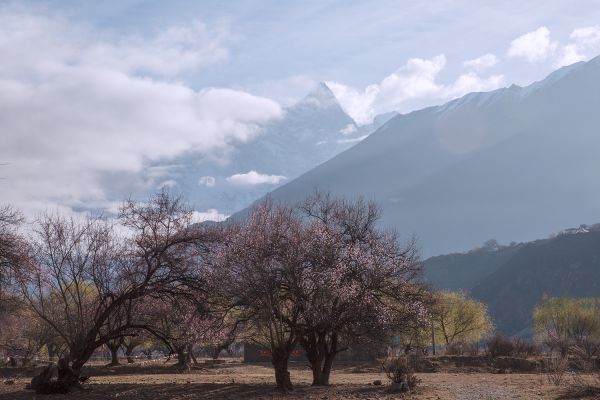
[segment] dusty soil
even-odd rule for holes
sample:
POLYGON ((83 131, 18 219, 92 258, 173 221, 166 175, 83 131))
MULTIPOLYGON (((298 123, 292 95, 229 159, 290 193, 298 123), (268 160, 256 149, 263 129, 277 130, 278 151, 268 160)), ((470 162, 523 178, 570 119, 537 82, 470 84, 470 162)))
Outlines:
POLYGON ((349 399, 378 399, 453 400, 541 399, 557 399, 562 389, 549 384, 543 375, 533 374, 449 373, 416 374, 422 382, 416 390, 408 396, 390 393, 387 378, 372 367, 342 366, 333 371, 331 387, 319 388, 310 386, 311 379, 310 370, 303 366, 291 366, 291 376, 295 386, 294 392, 284 395, 274 390, 274 379, 272 370, 268 364, 256 366, 237 363, 228 363, 213 367, 195 368, 190 372, 182 374, 175 371, 168 365, 143 365, 108 367, 93 366, 87 370, 91 377, 84 390, 78 389, 67 395, 42 396, 25 389, 35 371, 29 370, 19 372, 3 370, 3 376, 0 380, 0 399, 22 400, 29 399, 73 400, 78 399, 92 400, 109 399, 133 400, 142 399, 170 399, 174 400, 195 399, 308 399, 328 400, 349 399), (11 375, 14 383, 6 385, 2 382, 11 375), (372 385, 375 380, 381 380, 383 385, 372 385))

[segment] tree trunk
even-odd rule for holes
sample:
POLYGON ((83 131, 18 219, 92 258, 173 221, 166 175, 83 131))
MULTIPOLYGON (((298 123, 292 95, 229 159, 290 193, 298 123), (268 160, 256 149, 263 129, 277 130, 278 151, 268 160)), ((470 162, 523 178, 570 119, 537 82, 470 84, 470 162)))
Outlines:
POLYGON ((433 317, 431 320, 431 335, 432 347, 432 351, 433 355, 436 355, 436 350, 435 335, 435 331, 433 317))
POLYGON ((70 362, 70 357, 64 357, 59 359, 57 364, 58 376, 58 381, 63 388, 67 390, 72 387, 79 385, 79 380, 83 366, 93 352, 84 352, 81 354, 76 354, 73 363, 70 362))
POLYGON ((118 355, 118 351, 120 347, 120 344, 107 344, 108 349, 109 348, 111 355, 111 362, 107 365, 109 366, 113 366, 120 365, 118 355))
POLYGON ((233 344, 235 337, 231 337, 216 346, 212 355, 213 360, 217 360, 222 351, 227 349, 233 344))
POLYGON ((133 352, 136 346, 129 344, 127 345, 125 345, 125 354, 127 358, 127 363, 134 363, 133 354, 133 352))
POLYGON ((188 353, 190 357, 190 358, 194 365, 198 365, 198 362, 194 354, 193 349, 193 345, 189 345, 188 348, 188 353))
POLYGON ((48 343, 47 345, 46 343, 48 355, 49 361, 50 363, 54 357, 56 354, 57 348, 56 344, 52 343, 48 343))
POLYGON ((323 362, 319 360, 314 362, 310 362, 313 378, 312 385, 315 386, 324 386, 324 380, 323 373, 321 369, 321 362, 323 362))
POLYGON ((328 345, 327 340, 327 334, 323 333, 311 334, 309 338, 305 338, 301 343, 306 352, 307 359, 309 360, 313 376, 312 386, 328 386, 333 362, 337 353, 337 334, 333 332, 330 336, 330 341, 328 345))
POLYGON ((29 366, 30 363, 33 356, 29 355, 24 355, 22 359, 21 364, 22 367, 25 367, 29 366))
POLYGON ((179 369, 184 370, 190 370, 191 368, 191 358, 189 352, 185 350, 187 350, 187 346, 182 346, 184 347, 179 347, 175 348, 178 357, 178 361, 176 365, 179 369))
POLYGON ((312 386, 328 386, 332 367, 335 357, 335 353, 329 353, 324 357, 320 357, 317 362, 311 363, 311 368, 313 375, 313 379, 312 386))
POLYGON ((88 361, 93 354, 97 347, 94 343, 89 343, 85 348, 81 349, 77 349, 73 347, 70 348, 69 355, 59 359, 58 363, 59 375, 60 371, 61 363, 65 368, 65 370, 69 376, 74 377, 76 385, 79 381, 84 364, 88 361))
POLYGON ((285 349, 278 348, 280 349, 272 349, 272 363, 274 367, 275 372, 275 376, 277 388, 284 392, 292 391, 293 387, 288 369, 288 364, 290 352, 285 349))
POLYGON ((324 364, 322 370, 322 378, 321 385, 323 385, 328 386, 333 363, 335 357, 337 353, 337 349, 328 354, 325 358, 324 364))
POLYGON ((212 359, 215 360, 217 360, 219 356, 223 349, 221 346, 216 346, 214 350, 212 355, 212 359))
MULTIPOLYGON (((80 376, 83 366, 89 357, 88 357, 84 359, 82 358, 77 358, 73 361, 71 369, 78 378, 80 376)), ((59 363, 61 360, 63 359, 59 359, 59 363)))

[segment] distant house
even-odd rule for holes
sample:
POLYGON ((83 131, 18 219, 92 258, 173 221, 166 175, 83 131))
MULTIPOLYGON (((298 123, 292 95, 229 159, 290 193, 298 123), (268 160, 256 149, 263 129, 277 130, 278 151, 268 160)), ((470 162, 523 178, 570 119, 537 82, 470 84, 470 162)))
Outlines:
MULTIPOLYGON (((271 353, 269 349, 254 344, 244 343, 244 355, 243 362, 248 363, 252 363, 271 362, 271 353)), ((376 357, 368 352, 353 349, 348 349, 337 354, 335 361, 373 361, 376 357)), ((290 362, 294 362, 307 361, 304 349, 298 348, 291 353, 290 362)))

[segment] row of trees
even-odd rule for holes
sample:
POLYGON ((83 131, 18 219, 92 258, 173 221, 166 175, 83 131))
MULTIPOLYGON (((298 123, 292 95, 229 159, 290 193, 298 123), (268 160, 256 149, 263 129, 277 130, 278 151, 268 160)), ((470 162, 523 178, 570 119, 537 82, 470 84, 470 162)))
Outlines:
MULTIPOLYGON (((489 343, 503 343, 507 346, 513 346, 516 353, 520 353, 519 349, 528 350, 521 353, 534 353, 537 346, 541 346, 553 352, 558 352, 562 358, 572 354, 590 359, 600 355, 600 298, 583 298, 551 297, 545 296, 535 308, 533 314, 534 342, 518 339, 513 340, 499 336, 491 338, 489 343)), ((401 344, 409 348, 425 348, 435 344, 445 346, 447 350, 460 352, 480 342, 494 332, 494 326, 484 303, 471 299, 464 292, 440 292, 434 294, 435 300, 430 308, 431 326, 425 330, 418 330, 401 337, 401 344)))
POLYGON ((161 192, 145 203, 125 201, 115 222, 100 218, 75 219, 49 214, 39 217, 32 234, 26 237, 17 233, 22 217, 10 208, 2 209, 0 216, 0 276, 1 336, 12 335, 7 327, 16 327, 22 334, 27 330, 7 321, 34 321, 39 330, 38 340, 31 347, 34 353, 43 345, 50 351, 65 349, 75 377, 97 349, 105 345, 113 351, 126 344, 132 346, 146 336, 159 340, 171 352, 177 354, 180 365, 189 364, 193 345, 200 344, 221 348, 235 338, 259 343, 270 348, 278 387, 285 390, 292 388, 287 367, 290 354, 297 345, 305 349, 313 371, 313 384, 327 385, 335 356, 351 344, 382 345, 395 330, 427 326, 430 297, 420 280, 420 269, 414 243, 401 247, 396 236, 376 229, 379 209, 373 204, 361 200, 350 202, 317 192, 296 209, 263 201, 244 221, 215 225, 191 223, 192 212, 178 199, 161 192))
MULTIPOLYGON (((97 349, 107 346, 115 358, 119 348, 125 347, 127 355, 150 338, 177 356, 180 368, 189 365, 196 344, 221 350, 235 340, 258 343, 271 351, 277 386, 285 391, 292 388, 287 362, 296 347, 303 348, 311 366, 314 385, 327 385, 336 355, 351 345, 381 349, 395 335, 407 349, 433 345, 477 342, 494 330, 485 306, 461 293, 433 293, 422 283, 420 265, 414 241, 401 246, 395 234, 378 229, 379 207, 363 200, 349 201, 317 192, 295 208, 266 201, 255 207, 245 219, 221 224, 193 224, 191 211, 179 200, 162 191, 145 203, 125 201, 116 220, 97 218, 73 219, 51 214, 40 217, 27 237, 18 230, 24 219, 11 208, 0 208, 0 344, 29 358, 44 347, 49 355, 67 354, 75 377, 97 349)), ((538 334, 548 345, 568 347, 575 344, 584 348, 600 330, 598 303, 591 299, 572 300, 547 299, 534 313, 538 334)))
MULTIPOLYGON (((144 204, 131 201, 124 202, 117 223, 100 218, 72 219, 50 214, 40 217, 28 237, 17 235, 17 226, 22 220, 17 213, 8 208, 3 209, 1 231, 2 252, 1 257, 2 318, 26 322, 32 319, 39 323, 44 333, 36 345, 45 345, 50 353, 62 346, 66 349, 75 373, 79 374, 83 365, 97 349, 104 345, 112 348, 146 332, 161 340, 171 351, 178 352, 179 344, 188 331, 184 324, 199 324, 197 316, 202 316, 202 323, 212 323, 219 319, 206 309, 206 301, 199 295, 206 290, 203 265, 211 247, 221 239, 216 231, 190 225, 192 213, 177 199, 172 198, 166 193, 160 193, 144 204), (174 318, 186 320, 173 322, 174 318)), ((0 334, 6 336, 11 333, 5 327, 0 334)))

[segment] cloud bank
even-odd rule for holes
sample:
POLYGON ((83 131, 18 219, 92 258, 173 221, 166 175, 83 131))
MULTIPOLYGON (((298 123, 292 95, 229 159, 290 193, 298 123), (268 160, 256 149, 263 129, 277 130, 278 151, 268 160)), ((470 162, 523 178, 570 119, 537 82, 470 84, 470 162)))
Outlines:
POLYGON ((169 159, 185 152, 210 153, 253 138, 262 124, 281 115, 281 108, 276 102, 241 91, 224 88, 195 89, 173 78, 179 73, 226 60, 229 36, 224 26, 210 27, 198 20, 187 26, 169 28, 147 39, 136 37, 112 38, 85 26, 80 26, 57 16, 44 16, 0 9, 0 133, 0 162, 8 164, 0 168, 5 202, 13 202, 29 213, 44 209, 47 204, 59 204, 70 208, 109 207, 110 203, 98 178, 101 173, 140 172, 150 160, 169 159))
POLYGON ((584 61, 597 54, 600 50, 600 26, 588 26, 590 27, 585 27, 574 29, 570 35, 570 42, 562 47, 559 59, 555 62, 555 66, 558 67, 576 63, 574 62, 584 61))
POLYGON ((473 72, 462 74, 453 83, 444 84, 437 81, 439 75, 446 65, 446 56, 442 54, 429 59, 413 58, 408 60, 405 65, 386 77, 379 83, 371 84, 363 90, 358 90, 338 82, 328 81, 327 84, 336 96, 344 110, 360 125, 369 124, 377 114, 393 111, 406 112, 429 105, 446 101, 473 91, 484 91, 498 88, 503 82, 503 75, 494 75, 484 78, 473 72))
POLYGON ((198 223, 206 221, 213 221, 220 222, 225 220, 230 216, 225 214, 224 214, 215 209, 208 209, 207 211, 201 212, 195 211, 192 216, 194 223, 198 223))
POLYGON ((480 70, 491 67, 497 64, 499 60, 494 54, 488 53, 479 57, 463 62, 463 67, 470 68, 476 70, 480 70))
POLYGON ((236 185, 250 185, 269 184, 273 185, 277 184, 282 181, 287 179, 287 177, 280 175, 271 175, 258 173, 257 171, 252 170, 247 173, 235 174, 225 179, 230 183, 236 185))

